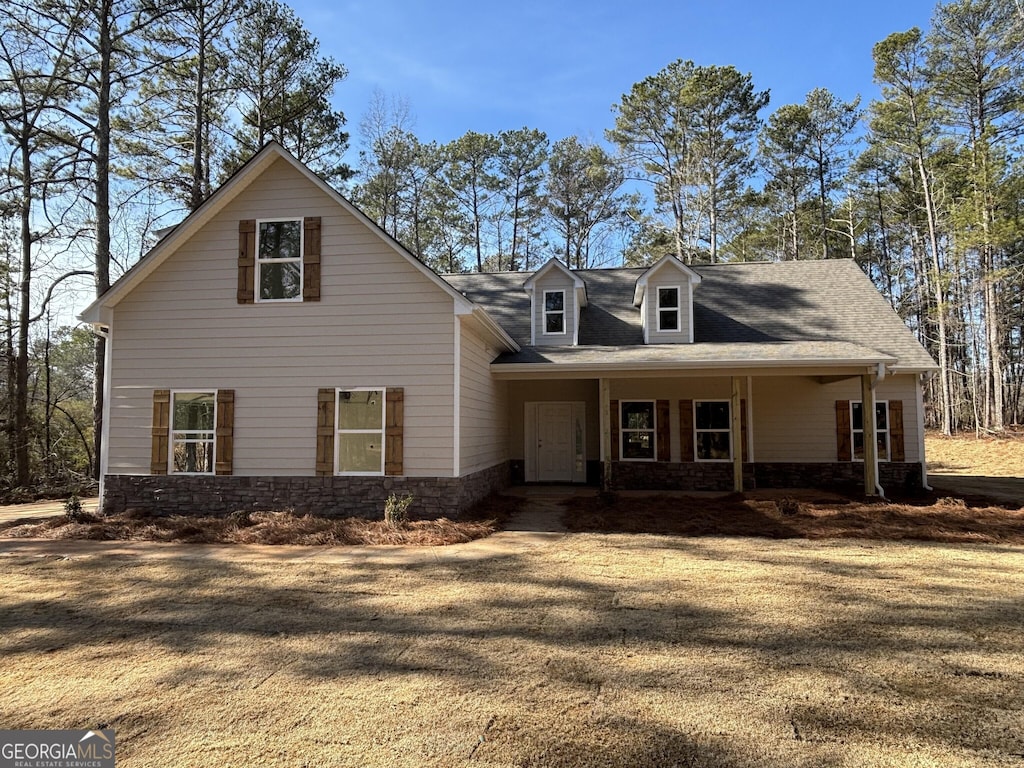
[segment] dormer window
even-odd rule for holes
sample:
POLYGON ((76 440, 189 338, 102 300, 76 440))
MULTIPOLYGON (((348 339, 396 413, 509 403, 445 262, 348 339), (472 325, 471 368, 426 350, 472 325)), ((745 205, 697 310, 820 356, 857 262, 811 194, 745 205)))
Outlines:
POLYGON ((565 291, 561 290, 544 291, 544 333, 552 335, 565 333, 565 291))
POLYGON ((301 301, 303 280, 302 245, 303 219, 259 220, 257 229, 256 262, 257 301, 301 301))
POLYGON ((677 332, 681 331, 680 312, 681 307, 679 286, 657 287, 657 331, 662 332, 677 332))

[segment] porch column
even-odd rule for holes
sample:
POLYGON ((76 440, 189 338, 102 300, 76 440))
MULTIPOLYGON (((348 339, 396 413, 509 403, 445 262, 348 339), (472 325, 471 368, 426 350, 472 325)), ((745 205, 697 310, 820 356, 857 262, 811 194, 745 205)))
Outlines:
POLYGON ((602 489, 607 490, 611 489, 611 474, 612 470, 611 453, 610 399, 610 381, 606 378, 599 378, 599 414, 600 436, 600 454, 602 465, 602 489))
POLYGON ((877 483, 877 435, 875 413, 875 401, 873 383, 874 375, 869 373, 861 376, 862 401, 862 408, 864 483, 864 491, 866 496, 875 496, 877 483))
POLYGON ((730 406, 733 461, 733 492, 743 492, 743 457, 741 409, 741 381, 739 377, 733 376, 731 380, 731 399, 730 406))

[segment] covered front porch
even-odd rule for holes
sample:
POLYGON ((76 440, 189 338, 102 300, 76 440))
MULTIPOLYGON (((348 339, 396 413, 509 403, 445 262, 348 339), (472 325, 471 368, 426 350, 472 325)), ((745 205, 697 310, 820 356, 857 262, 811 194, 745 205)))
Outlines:
POLYGON ((767 487, 844 487, 871 495, 885 494, 883 488, 919 487, 924 484, 920 392, 916 375, 892 375, 883 361, 841 365, 778 365, 767 366, 626 368, 583 371, 552 365, 517 370, 496 365, 491 370, 509 383, 509 448, 513 483, 588 483, 607 489, 741 491, 767 487))

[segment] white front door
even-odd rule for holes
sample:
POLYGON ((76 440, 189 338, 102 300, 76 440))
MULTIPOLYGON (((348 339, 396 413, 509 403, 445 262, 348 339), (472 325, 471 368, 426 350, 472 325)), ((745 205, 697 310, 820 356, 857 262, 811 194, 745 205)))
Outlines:
POLYGON ((573 478, 574 445, 573 440, 573 403, 563 402, 554 403, 539 403, 537 409, 537 458, 538 480, 542 482, 572 482, 573 478))

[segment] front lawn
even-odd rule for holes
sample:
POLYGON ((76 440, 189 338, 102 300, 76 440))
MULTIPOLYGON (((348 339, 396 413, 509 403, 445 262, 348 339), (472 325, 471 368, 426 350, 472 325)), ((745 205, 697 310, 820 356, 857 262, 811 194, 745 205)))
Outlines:
POLYGON ((0 557, 0 722, 6 728, 115 728, 118 766, 517 766, 758 766, 1020 766, 1024 749, 1024 549, 1009 546, 579 534, 526 548, 519 554, 472 561, 424 554, 420 565, 249 562, 221 554, 218 559, 56 558, 0 557))

